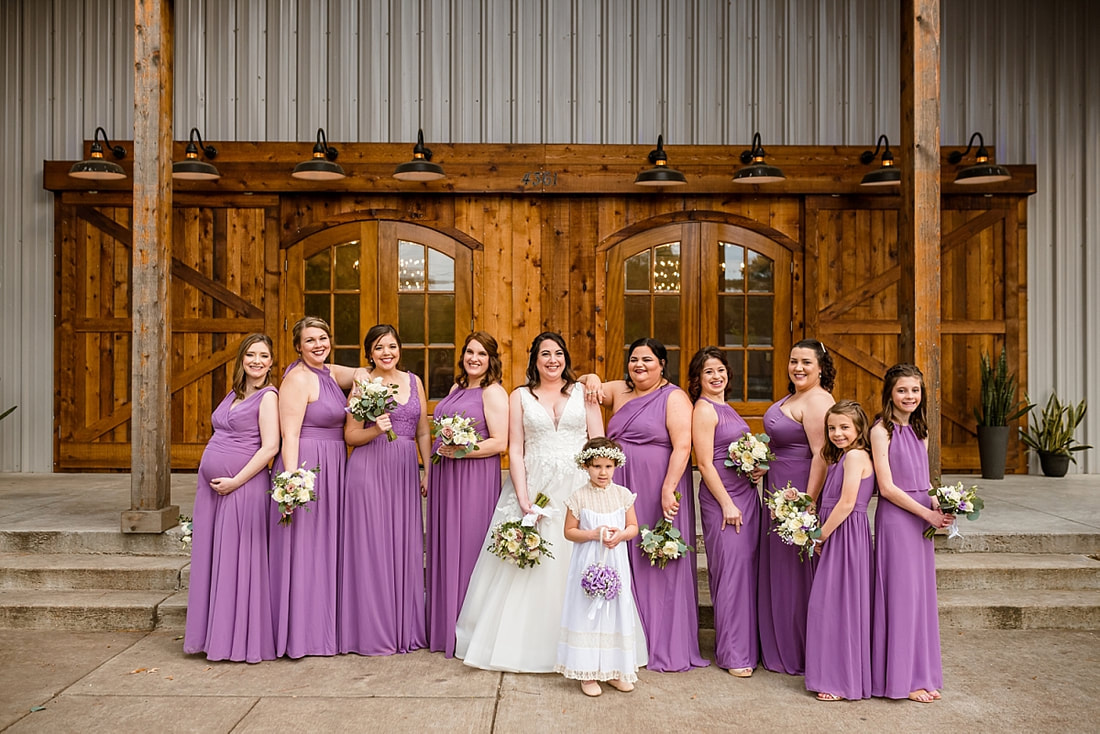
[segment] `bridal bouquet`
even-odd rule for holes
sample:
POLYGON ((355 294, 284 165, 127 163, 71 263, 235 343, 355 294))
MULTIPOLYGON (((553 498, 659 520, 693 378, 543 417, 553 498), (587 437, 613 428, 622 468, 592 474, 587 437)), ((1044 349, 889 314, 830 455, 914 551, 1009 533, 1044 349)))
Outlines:
MULTIPOLYGON (((669 561, 681 558, 689 551, 694 551, 693 547, 685 543, 679 530, 666 518, 662 518, 651 530, 646 524, 640 528, 640 540, 639 545, 643 553, 649 558, 651 565, 656 565, 663 569, 669 561)), ((677 501, 681 500, 681 493, 677 491, 675 495, 677 501)))
MULTIPOLYGON (((380 416, 393 410, 398 389, 397 384, 383 385, 381 377, 376 377, 370 380, 356 380, 352 396, 345 410, 355 418, 365 423, 377 421, 380 416)), ((397 437, 392 429, 385 432, 389 441, 394 441, 397 437)))
MULTIPOLYGON (((938 502, 941 511, 946 514, 957 515, 963 515, 969 520, 977 520, 985 502, 977 494, 977 486, 972 486, 965 489, 961 481, 954 485, 946 485, 933 488, 927 492, 938 502)), ((956 520, 949 528, 948 538, 961 537, 956 520)), ((924 531, 924 537, 931 540, 935 534, 936 528, 930 527, 924 531)))
MULTIPOLYGON (((433 438, 439 439, 442 445, 457 446, 454 458, 459 459, 478 449, 478 442, 484 439, 474 428, 474 419, 462 414, 431 420, 431 430, 433 438)), ((433 453, 431 460, 433 464, 438 464, 442 458, 439 453, 433 453)))
MULTIPOLYGON (((539 564, 543 556, 554 557, 550 550, 550 543, 538 532, 534 522, 529 523, 526 518, 500 523, 492 529, 490 543, 486 550, 504 560, 515 564, 520 568, 525 568, 539 564)), ((535 506, 541 509, 549 503, 549 498, 542 492, 535 499, 535 506)))
POLYGON ((769 446, 770 438, 766 433, 754 434, 746 432, 736 441, 730 444, 728 448, 728 458, 724 461, 725 466, 734 468, 738 472, 746 476, 750 475, 755 469, 769 469, 769 461, 776 459, 769 446))
POLYGON ((786 486, 766 495, 765 503, 769 510, 773 523, 771 530, 775 532, 785 544, 798 546, 801 560, 813 555, 814 546, 813 541, 821 535, 813 501, 809 495, 796 489, 788 481, 786 486))
POLYGON ((273 487, 270 493, 273 500, 278 504, 281 515, 279 525, 290 525, 293 513, 298 507, 303 506, 316 499, 314 488, 316 478, 319 472, 319 466, 311 470, 301 468, 281 472, 273 478, 273 487))

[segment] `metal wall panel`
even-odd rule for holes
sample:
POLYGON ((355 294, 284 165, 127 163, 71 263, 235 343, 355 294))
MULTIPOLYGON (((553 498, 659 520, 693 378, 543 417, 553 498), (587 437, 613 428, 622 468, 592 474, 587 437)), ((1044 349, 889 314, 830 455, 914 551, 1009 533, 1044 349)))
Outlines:
POLYGON ((514 30, 513 14, 515 6, 505 0, 491 0, 482 4, 481 29, 481 45, 482 76, 480 106, 482 123, 478 139, 510 142, 513 137, 516 109, 513 102, 512 61, 514 52, 512 42, 514 30))
MULTIPOLYGON (((43 319, 28 325, 24 316, 21 265, 23 230, 21 186, 11 186, 6 180, 0 191, 0 288, 0 343, 7 345, 22 345, 22 349, 0 349, 0 412, 17 405, 16 411, 0 422, 0 470, 16 470, 28 465, 22 461, 22 419, 28 412, 28 396, 24 395, 25 374, 21 362, 23 350, 29 351, 38 358, 52 360, 52 352, 48 345, 51 340, 42 337, 52 333, 52 324, 43 319), (21 337, 24 329, 39 328, 38 349, 21 337)), ((24 56, 22 26, 23 6, 16 3, 0 3, 0 97, 7 100, 20 99, 22 87, 22 60, 24 56)), ((17 105, 7 104, 2 109, 4 134, 0 136, 0 154, 3 160, 21 165, 22 118, 12 112, 17 105)), ((38 412, 52 412, 52 400, 38 412)), ((39 465, 41 471, 49 471, 50 459, 47 455, 45 466, 39 465)))

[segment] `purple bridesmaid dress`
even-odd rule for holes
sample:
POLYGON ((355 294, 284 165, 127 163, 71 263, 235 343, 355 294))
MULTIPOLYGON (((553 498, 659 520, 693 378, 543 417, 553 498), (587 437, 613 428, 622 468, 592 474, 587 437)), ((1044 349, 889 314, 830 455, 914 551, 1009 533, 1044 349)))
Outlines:
POLYGON ((276 389, 267 386, 234 406, 235 393, 228 394, 211 416, 214 432, 201 457, 194 507, 190 579, 184 649, 188 653, 206 653, 207 659, 257 662, 276 658, 269 586, 267 516, 271 473, 266 467, 228 495, 219 495, 210 486, 210 479, 235 476, 253 457, 262 444, 258 419, 261 396, 276 389))
MULTIPOLYGON (((875 558, 874 621, 872 633, 872 696, 900 699, 919 689, 938 690, 943 686, 934 553, 934 544, 921 534, 928 526, 924 520, 880 497, 875 514, 875 558)), ((931 507, 928 453, 924 445, 910 426, 895 426, 888 448, 889 463, 894 484, 923 506, 931 507)))
MULTIPOLYGON (((765 515, 760 525, 758 592, 757 600, 761 661, 766 670, 794 675, 803 675, 805 666, 806 612, 815 563, 811 560, 801 561, 797 547, 783 543, 777 534, 770 532, 771 519, 765 515)), ((770 438, 770 446, 775 456, 765 477, 765 492, 771 493, 786 486, 788 481, 800 491, 807 491, 812 453, 802 424, 783 413, 781 407, 790 395, 770 406, 764 417, 765 431, 770 438)))
POLYGON ((714 465, 729 496, 742 512, 743 523, 739 534, 731 525, 722 530, 723 513, 719 504, 705 485, 699 488, 699 501, 713 607, 716 636, 716 663, 726 669, 755 668, 759 659, 757 623, 757 564, 761 503, 755 487, 750 480, 724 464, 730 444, 749 431, 748 424, 729 404, 710 401, 719 416, 714 436, 714 465))
MULTIPOLYGON (((866 511, 875 486, 874 472, 861 481, 854 509, 827 540, 816 569, 808 605, 805 686, 810 691, 830 693, 851 700, 871 697, 871 609, 874 578, 872 540, 866 511)), ((837 463, 829 467, 819 503, 822 526, 840 499, 843 482, 843 465, 849 454, 845 453, 837 463)))
MULTIPOLYGON (((271 576, 272 609, 275 621, 276 655, 298 658, 308 655, 333 655, 337 653, 336 634, 337 533, 344 500, 344 475, 347 453, 343 435, 345 397, 327 369, 305 366, 319 376, 319 399, 307 405, 300 433, 298 464, 310 470, 320 467, 315 486, 316 500, 294 511, 290 525, 281 525, 278 504, 269 500, 269 560, 271 576)), ((284 470, 281 454, 272 469, 275 474, 284 470)))
MULTIPOLYGON (((483 458, 441 459, 438 464, 430 466, 427 545, 427 625, 431 651, 443 651, 446 657, 454 657, 456 623, 477 558, 481 551, 501 489, 501 457, 495 455, 483 458)), ((462 414, 472 419, 479 435, 488 439, 488 430, 485 421, 481 387, 467 389, 457 388, 438 403, 434 412, 435 419, 462 414)), ((433 453, 440 445, 437 440, 433 446, 433 453)))
MULTIPOLYGON (((677 672, 710 665, 700 652, 698 637, 698 599, 694 552, 668 563, 664 569, 651 564, 640 548, 638 537, 629 542, 635 598, 648 646, 648 669, 660 672, 677 672)), ((628 488, 637 495, 635 506, 639 524, 652 527, 662 519, 661 488, 673 452, 666 425, 666 410, 669 391, 680 389, 673 385, 666 385, 647 395, 631 400, 612 416, 607 427, 607 435, 622 445, 627 461, 626 465, 616 470, 613 481, 628 488)), ((689 545, 694 545, 695 527, 691 474, 686 469, 678 487, 682 495, 680 509, 673 522, 689 545)))
POLYGON ((415 440, 420 411, 418 379, 410 372, 410 397, 405 404, 397 403, 390 416, 397 439, 391 442, 383 435, 354 448, 348 460, 345 511, 341 523, 339 586, 337 625, 340 652, 367 655, 391 655, 426 647, 423 524, 419 467, 415 440))

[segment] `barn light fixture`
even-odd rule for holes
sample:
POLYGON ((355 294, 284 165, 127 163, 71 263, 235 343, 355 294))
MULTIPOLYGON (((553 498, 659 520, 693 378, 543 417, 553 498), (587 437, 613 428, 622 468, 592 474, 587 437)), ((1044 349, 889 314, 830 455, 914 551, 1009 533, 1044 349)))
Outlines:
POLYGON ((638 173, 634 183, 637 185, 657 187, 673 186, 686 184, 686 179, 683 173, 668 166, 666 154, 663 147, 663 135, 659 135, 656 148, 649 153, 648 158, 653 167, 638 173))
POLYGON ((124 159, 125 151, 122 146, 112 146, 103 127, 97 127, 93 137, 93 142, 90 149, 90 159, 81 161, 73 165, 68 173, 70 177, 89 180, 116 180, 125 178, 125 172, 119 164, 105 159, 103 153, 103 148, 100 144, 99 139, 101 135, 104 142, 116 159, 124 159))
POLYGON ((756 132, 753 137, 751 149, 743 151, 740 155, 740 160, 745 165, 734 174, 733 181, 737 183, 750 184, 759 184, 779 182, 786 178, 782 171, 777 167, 764 163, 765 151, 762 146, 760 133, 756 132))
POLYGON ((337 149, 328 145, 326 136, 323 128, 318 128, 317 135, 317 141, 313 149, 312 158, 296 165, 291 175, 298 179, 314 181, 328 181, 341 179, 347 177, 342 167, 334 162, 338 155, 337 149))
POLYGON ((185 161, 174 161, 172 165, 172 178, 179 180, 193 180, 210 181, 219 179, 221 175, 217 168, 211 163, 200 159, 198 155, 200 148, 207 159, 214 159, 217 155, 217 149, 212 145, 204 145, 198 129, 193 127, 190 132, 189 142, 185 150, 185 161), (198 145, 194 142, 198 139, 198 145))
POLYGON ((955 151, 949 154, 948 162, 954 165, 958 164, 973 147, 975 137, 978 141, 978 146, 975 158, 975 164, 962 168, 958 172, 954 183, 963 185, 994 183, 1010 180, 1011 175, 1005 167, 996 164, 991 160, 988 152, 984 145, 984 141, 980 132, 975 132, 970 138, 966 150, 962 153, 955 151))
POLYGON ((900 170, 894 165, 894 157, 890 150, 887 135, 879 135, 874 152, 867 150, 860 154, 860 162, 864 165, 870 164, 879 154, 882 148, 881 165, 878 169, 869 172, 862 177, 861 186, 892 186, 900 183, 900 170))
POLYGON ((424 145, 424 138, 422 129, 418 130, 417 142, 413 149, 413 156, 412 160, 398 165, 394 170, 393 178, 403 181, 431 181, 440 179, 446 176, 441 165, 431 162, 432 151, 424 145))

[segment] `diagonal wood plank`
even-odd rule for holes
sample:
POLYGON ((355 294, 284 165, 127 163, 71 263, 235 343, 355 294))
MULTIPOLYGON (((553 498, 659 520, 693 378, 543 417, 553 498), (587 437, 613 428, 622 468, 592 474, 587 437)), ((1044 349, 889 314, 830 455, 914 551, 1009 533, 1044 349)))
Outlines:
POLYGON ((1007 211, 998 209, 986 211, 941 237, 941 254, 945 254, 956 247, 964 243, 983 230, 988 228, 1005 219, 1007 211))
POLYGON ((263 319, 264 313, 262 309, 250 303, 224 286, 211 279, 177 259, 172 258, 172 275, 214 298, 247 318, 263 319))
POLYGON ((824 321, 832 320, 837 318, 865 300, 897 282, 899 275, 899 266, 895 265, 877 276, 866 282, 859 288, 852 291, 842 299, 828 306, 820 312, 820 319, 824 321))
POLYGON ((83 219, 93 226, 127 247, 132 249, 132 231, 113 219, 104 214, 99 210, 90 206, 76 206, 75 210, 78 217, 83 219))
POLYGON ((873 376, 881 379, 889 367, 880 360, 864 350, 856 346, 839 334, 830 339, 830 349, 873 376))

